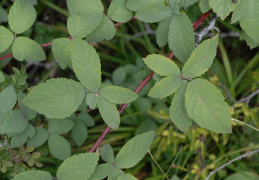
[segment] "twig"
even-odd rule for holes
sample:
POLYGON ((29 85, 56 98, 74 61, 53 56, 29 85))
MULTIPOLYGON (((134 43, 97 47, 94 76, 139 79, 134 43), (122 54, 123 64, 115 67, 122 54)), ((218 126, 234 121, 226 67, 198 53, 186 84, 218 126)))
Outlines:
POLYGON ((152 159, 158 167, 160 170, 164 175, 167 180, 170 180, 167 175, 160 166, 154 158, 149 149, 148 152, 150 155, 152 159))
POLYGON ((256 128, 246 123, 236 119, 232 118, 230 119, 233 121, 234 121, 238 122, 242 124, 244 124, 255 130, 259 132, 259 129, 256 128))
POLYGON ((215 29, 215 24, 218 17, 215 13, 212 19, 211 17, 211 19, 209 23, 203 30, 198 33, 196 33, 196 40, 195 45, 198 46, 198 45, 201 41, 203 38, 203 37, 207 35, 209 31, 215 29))
POLYGON ((205 180, 209 180, 209 179, 213 174, 222 169, 228 165, 229 165, 234 162, 243 158, 244 157, 252 155, 259 152, 259 148, 258 150, 253 151, 242 155, 237 157, 238 158, 235 158, 231 160, 225 164, 214 170, 209 173, 209 177, 208 175, 205 180))
POLYGON ((226 91, 227 95, 230 99, 232 102, 236 103, 239 101, 237 101, 232 97, 230 92, 226 87, 225 85, 220 82, 219 85, 226 91))
POLYGON ((259 94, 259 89, 258 89, 246 97, 240 100, 239 101, 239 102, 243 102, 247 104, 249 104, 250 100, 255 96, 258 94, 259 94))

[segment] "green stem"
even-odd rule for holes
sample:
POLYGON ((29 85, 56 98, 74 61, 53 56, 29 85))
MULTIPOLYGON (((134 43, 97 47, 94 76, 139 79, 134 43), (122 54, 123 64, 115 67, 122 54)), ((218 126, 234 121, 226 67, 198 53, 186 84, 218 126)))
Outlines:
POLYGON ((255 66, 259 63, 259 53, 257 53, 249 62, 248 64, 238 76, 233 82, 230 87, 230 90, 231 92, 234 91, 237 85, 243 77, 247 71, 255 66))
POLYGON ((40 2, 53 9, 61 14, 65 15, 66 16, 70 16, 69 12, 63 9, 51 2, 47 0, 40 0, 40 2))
POLYGON ((227 75, 227 77, 229 84, 232 84, 233 78, 232 71, 228 56, 223 44, 221 39, 219 39, 219 47, 222 57, 223 62, 227 75))

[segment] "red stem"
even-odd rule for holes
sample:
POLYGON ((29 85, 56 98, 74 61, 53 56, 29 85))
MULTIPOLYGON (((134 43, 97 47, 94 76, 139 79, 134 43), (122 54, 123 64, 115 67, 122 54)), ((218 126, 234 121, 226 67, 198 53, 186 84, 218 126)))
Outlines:
MULTIPOLYGON (((95 151, 100 145, 104 138, 109 132, 110 131, 110 127, 107 126, 104 130, 101 135, 97 140, 93 146, 88 152, 91 153, 95 151)), ((134 92, 139 93, 144 87, 152 78, 154 74, 154 72, 153 72, 147 76, 138 86, 134 91, 134 92)), ((193 29, 197 29, 202 23, 211 13, 213 11, 210 11, 206 13, 202 15, 202 16, 199 20, 194 23, 193 28, 193 29)), ((119 114, 121 114, 127 106, 129 104, 123 104, 119 109, 119 114)), ((166 56, 171 59, 172 59, 174 55, 173 56, 173 52, 171 52, 166 56)))

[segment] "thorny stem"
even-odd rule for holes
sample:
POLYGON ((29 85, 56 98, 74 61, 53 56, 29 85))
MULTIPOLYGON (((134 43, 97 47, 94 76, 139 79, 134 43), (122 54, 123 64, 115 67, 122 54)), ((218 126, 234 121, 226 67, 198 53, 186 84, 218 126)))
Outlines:
MULTIPOLYGON (((90 153, 95 151, 100 145, 107 133, 108 134, 110 130, 110 127, 107 126, 104 130, 101 135, 97 140, 93 146, 90 151, 87 151, 90 153)), ((135 93, 139 93, 143 88, 152 78, 154 74, 154 72, 152 72, 142 81, 141 82, 138 86, 134 91, 135 93)), ((211 13, 211 11, 202 15, 202 17, 195 23, 194 24, 193 29, 197 29, 202 23, 211 13)), ((127 106, 129 104, 123 104, 119 109, 119 114, 121 114, 127 106)), ((171 52, 166 56, 171 59, 174 55, 173 52, 171 52)))

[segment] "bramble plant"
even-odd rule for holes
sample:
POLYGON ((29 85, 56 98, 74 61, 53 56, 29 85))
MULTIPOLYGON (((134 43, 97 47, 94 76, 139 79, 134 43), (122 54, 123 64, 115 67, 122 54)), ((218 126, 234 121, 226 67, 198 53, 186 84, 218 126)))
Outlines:
MULTIPOLYGON (((191 145, 183 147, 193 152, 198 150, 202 152, 200 158, 205 159, 205 144, 200 138, 210 136, 218 143, 220 134, 226 145, 232 132, 232 117, 237 117, 243 113, 255 119, 258 108, 254 112, 247 110, 250 100, 258 94, 258 79, 255 78, 254 92, 239 101, 234 100, 237 96, 235 89, 243 75, 237 77, 234 81, 231 66, 222 43, 219 30, 215 27, 217 20, 229 27, 236 27, 231 24, 239 24, 242 30, 238 29, 241 39, 245 40, 251 49, 259 46, 259 0, 253 0, 113 0, 109 3, 98 0, 66 0, 69 13, 49 1, 41 0, 39 2, 51 7, 68 16, 66 27, 69 36, 54 38, 48 43, 41 45, 27 34, 31 27, 38 26, 36 8, 38 0, 16 0, 6 9, 0 8, 0 22, 5 22, 0 27, 0 39, 1 67, 9 63, 12 56, 15 60, 35 64, 45 60, 49 61, 49 57, 42 47, 51 46, 51 52, 58 66, 63 70, 71 70, 73 75, 66 78, 61 76, 49 78, 49 73, 42 80, 31 83, 26 72, 26 66, 19 69, 13 66, 19 62, 9 65, 14 74, 10 76, 3 71, 0 74, 1 91, 0 96, 0 133, 1 137, 0 148, 0 167, 3 174, 9 172, 8 177, 13 176, 15 180, 39 179, 46 180, 56 179, 61 180, 99 180, 107 178, 111 180, 132 180, 137 179, 128 169, 138 165, 148 151, 155 162, 150 150, 156 149, 156 158, 160 158, 160 153, 165 152, 167 157, 177 154, 178 145, 186 143, 187 136, 191 141, 191 145), (96 50, 98 43, 105 41, 119 41, 125 34, 116 38, 116 27, 126 24, 131 20, 153 25, 156 29, 156 44, 165 51, 171 50, 166 57, 159 51, 152 49, 151 41, 147 40, 147 48, 151 49, 142 60, 137 60, 137 65, 120 66, 112 75, 113 82, 103 77, 108 74, 102 69, 104 54, 96 50), (138 125, 136 136, 128 140, 118 151, 117 155, 108 141, 104 141, 106 135, 111 131, 120 130, 121 121, 133 125, 138 125), (75 151, 71 146, 81 147, 88 139, 88 133, 95 125, 95 121, 90 112, 102 118, 107 127, 103 131, 99 137, 94 136, 89 146, 81 148, 84 152, 70 154, 75 151), (128 116, 121 120, 120 116, 130 102, 136 108, 144 109, 152 117, 158 119, 159 128, 155 122, 144 121, 137 123, 138 119, 130 120, 132 111, 127 112, 128 116), (221 79, 214 75, 210 76, 207 72, 214 74, 213 65, 219 62, 216 58, 218 46, 223 56, 223 62, 226 72, 225 83, 220 82, 221 79), (59 160, 63 161, 56 171, 41 168, 49 161, 44 158, 50 155, 59 160), (195 6, 204 14, 192 24, 188 10, 195 6), (153 87, 147 88, 149 99, 142 98, 145 94, 137 95, 149 82, 153 77, 155 81, 153 87), (162 102, 168 106, 157 111, 151 109, 151 102, 157 103, 162 102), (132 75, 133 79, 141 84, 133 83, 133 88, 126 80, 128 75, 132 75), (174 149, 172 154, 168 153, 167 145, 174 141, 174 149), (226 102, 222 92, 226 92, 230 100, 226 102), (207 26, 197 31, 207 20, 207 26), (234 112, 236 107, 241 107, 242 111, 234 112), (149 70, 153 70, 147 77, 143 78, 149 70), (230 23, 223 20, 231 18, 230 23), (178 128, 182 133, 177 132, 178 128), (224 89, 219 89, 219 85, 224 89)), ((201 171, 202 167, 192 167, 189 173, 195 175, 195 168, 200 170, 195 179, 215 176, 214 172, 208 175, 209 170, 215 169, 215 163, 201 171)), ((243 177, 258 178, 255 174, 246 171, 237 173, 227 178, 243 177)), ((170 165, 167 172, 153 179, 169 179, 170 165)), ((248 68, 252 69, 258 62, 259 58, 257 54, 248 68)), ((183 179, 193 178, 184 167, 180 167, 188 173, 183 179)), ((114 49, 120 51, 117 46, 109 45, 114 49)), ((122 47, 123 53, 127 56, 126 49, 122 47)), ((171 179, 176 180, 180 178, 175 175, 171 179)), ((219 172, 219 177, 226 177, 219 172)), ((211 161, 216 159, 210 155, 211 161)), ((40 27, 36 32, 41 33, 40 27)), ((255 120, 255 127, 259 125, 255 120)), ((2 6, 8 1, 3 1, 2 6)))

